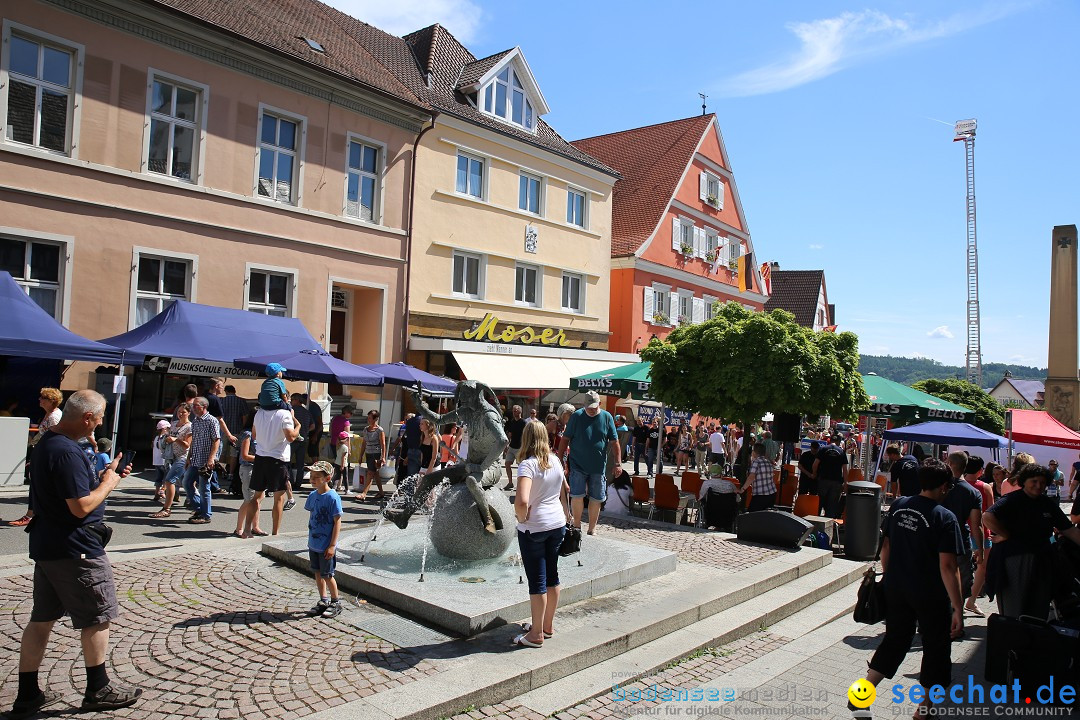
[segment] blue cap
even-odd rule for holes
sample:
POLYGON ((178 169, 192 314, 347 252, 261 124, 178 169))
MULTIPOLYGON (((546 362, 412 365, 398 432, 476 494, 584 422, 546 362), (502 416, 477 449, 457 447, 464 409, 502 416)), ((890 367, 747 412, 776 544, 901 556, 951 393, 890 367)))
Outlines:
POLYGON ((276 376, 279 372, 283 374, 287 372, 286 368, 278 362, 272 362, 266 365, 265 371, 267 376, 271 377, 276 376))

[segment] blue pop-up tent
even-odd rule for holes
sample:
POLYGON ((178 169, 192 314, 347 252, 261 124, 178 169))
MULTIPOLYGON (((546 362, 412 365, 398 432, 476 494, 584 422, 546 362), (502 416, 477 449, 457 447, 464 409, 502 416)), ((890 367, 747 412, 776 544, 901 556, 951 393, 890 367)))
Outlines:
POLYGON ((285 347, 291 351, 306 350, 320 351, 321 347, 298 319, 269 316, 242 310, 204 305, 177 300, 163 311, 139 327, 126 333, 102 340, 102 342, 140 354, 138 361, 124 360, 133 364, 142 363, 141 355, 175 357, 226 363, 232 363, 236 358, 279 353, 285 347))
MULTIPOLYGON (((121 348, 86 339, 68 330, 31 299, 7 272, 0 271, 0 307, 3 311, 0 327, 0 355, 61 360, 80 360, 106 364, 120 364, 126 353, 121 348)), ((128 353, 131 362, 142 362, 142 354, 135 357, 128 353)))
POLYGON ((932 421, 885 431, 882 436, 887 440, 899 440, 947 445, 995 448, 1006 448, 1008 443, 1005 438, 966 423, 932 421))

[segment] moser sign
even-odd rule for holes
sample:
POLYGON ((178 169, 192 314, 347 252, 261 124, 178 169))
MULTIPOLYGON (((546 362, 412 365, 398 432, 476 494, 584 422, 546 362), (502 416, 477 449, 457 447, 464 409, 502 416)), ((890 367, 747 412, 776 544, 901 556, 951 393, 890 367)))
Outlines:
POLYGON ((164 372, 175 374, 201 376, 220 376, 236 378, 259 378, 263 375, 258 371, 240 368, 228 363, 190 359, 155 356, 146 356, 142 367, 147 370, 164 372))
POLYGON ((500 330, 498 317, 491 313, 487 313, 481 322, 472 329, 464 331, 462 335, 465 339, 483 342, 501 342, 505 343, 518 342, 528 345, 534 343, 562 347, 568 347, 569 343, 563 331, 555 328, 543 328, 538 331, 530 326, 526 326, 518 328, 513 325, 506 325, 500 330))

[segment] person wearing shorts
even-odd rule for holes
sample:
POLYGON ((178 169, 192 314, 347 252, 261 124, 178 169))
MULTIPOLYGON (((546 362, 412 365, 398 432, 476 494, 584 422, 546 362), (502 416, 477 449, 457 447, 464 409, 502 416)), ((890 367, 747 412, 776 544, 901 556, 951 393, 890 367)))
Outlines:
POLYGON ((316 605, 308 611, 308 616, 335 617, 342 612, 335 575, 336 563, 336 549, 341 527, 342 505, 340 495, 330 487, 334 474, 334 467, 327 461, 319 461, 306 468, 310 474, 310 481, 314 489, 305 501, 305 509, 310 511, 308 545, 310 567, 314 574, 316 585, 320 598, 316 605))
POLYGON ((67 400, 60 421, 44 434, 33 450, 30 472, 30 508, 35 512, 29 527, 29 554, 35 563, 33 579, 33 608, 21 638, 17 695, 8 718, 27 718, 60 701, 60 694, 39 688, 38 674, 54 624, 67 612, 73 629, 80 631, 86 671, 86 688, 81 710, 108 710, 134 705, 143 691, 110 680, 106 668, 110 623, 120 616, 112 568, 105 551, 104 520, 105 501, 131 466, 118 473, 119 456, 97 474, 76 441, 91 435, 102 421, 105 409, 105 398, 92 390, 79 390, 67 400))
POLYGON ((601 505, 606 499, 606 477, 609 458, 613 470, 621 455, 613 417, 605 410, 600 409, 600 397, 595 391, 589 391, 587 405, 570 416, 560 442, 558 456, 567 458, 564 470, 569 482, 573 519, 576 527, 580 527, 585 494, 589 495, 589 535, 594 535, 601 505))
POLYGON ((264 410, 260 408, 255 415, 252 438, 257 442, 250 485, 252 500, 242 505, 240 511, 244 516, 242 534, 250 534, 260 509, 261 502, 267 493, 272 493, 274 499, 272 513, 272 534, 278 534, 285 503, 286 490, 290 480, 291 445, 301 433, 291 409, 264 410))

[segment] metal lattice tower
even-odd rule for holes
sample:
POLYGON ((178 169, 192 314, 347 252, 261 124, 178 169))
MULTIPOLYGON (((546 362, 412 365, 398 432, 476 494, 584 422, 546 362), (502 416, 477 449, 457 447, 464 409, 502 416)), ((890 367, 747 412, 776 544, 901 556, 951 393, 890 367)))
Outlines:
POLYGON ((977 241, 976 222, 976 207, 974 173, 974 149, 976 129, 976 119, 958 121, 955 125, 954 141, 964 142, 966 165, 966 227, 967 329, 966 364, 967 380, 982 388, 981 340, 977 241))

